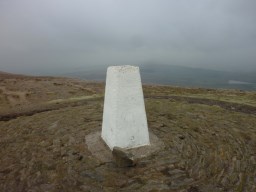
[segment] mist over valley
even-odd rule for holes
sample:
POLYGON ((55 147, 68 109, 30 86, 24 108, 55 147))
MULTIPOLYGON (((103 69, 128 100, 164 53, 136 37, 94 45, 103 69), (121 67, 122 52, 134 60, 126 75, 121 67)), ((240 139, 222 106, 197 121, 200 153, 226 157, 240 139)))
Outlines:
MULTIPOLYGON (((256 91, 256 72, 229 72, 198 68, 160 64, 142 64, 144 65, 139 65, 141 73, 142 82, 148 84, 158 84, 174 86, 189 87, 214 88, 233 89, 256 91)), ((83 79, 90 80, 101 81, 105 81, 106 77, 107 66, 101 66, 97 67, 89 67, 86 69, 82 69, 79 71, 75 71, 71 73, 66 73, 62 75, 65 76, 83 79)))

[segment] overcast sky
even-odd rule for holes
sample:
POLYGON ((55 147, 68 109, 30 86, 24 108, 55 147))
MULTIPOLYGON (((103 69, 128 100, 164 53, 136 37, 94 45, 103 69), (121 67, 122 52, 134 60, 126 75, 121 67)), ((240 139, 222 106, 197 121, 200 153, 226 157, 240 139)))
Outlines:
POLYGON ((86 69, 86 66, 101 65, 117 65, 128 64, 135 65, 148 63, 178 65, 224 70, 239 70, 256 71, 256 0, 250 0, 119 0, 0 0, 0 70, 12 72, 31 73, 44 73, 48 71, 73 71, 86 69))

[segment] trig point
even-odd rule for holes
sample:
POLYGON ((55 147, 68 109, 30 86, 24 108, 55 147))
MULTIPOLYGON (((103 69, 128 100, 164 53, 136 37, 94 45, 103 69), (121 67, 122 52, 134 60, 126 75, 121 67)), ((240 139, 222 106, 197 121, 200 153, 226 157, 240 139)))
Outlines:
POLYGON ((149 137, 147 121, 145 110, 144 100, 139 69, 139 67, 131 66, 125 65, 127 66, 114 66, 108 67, 107 72, 106 84, 105 93, 104 108, 102 130, 101 136, 105 142, 109 147, 112 150, 115 146, 128 149, 146 145, 150 145, 149 137))

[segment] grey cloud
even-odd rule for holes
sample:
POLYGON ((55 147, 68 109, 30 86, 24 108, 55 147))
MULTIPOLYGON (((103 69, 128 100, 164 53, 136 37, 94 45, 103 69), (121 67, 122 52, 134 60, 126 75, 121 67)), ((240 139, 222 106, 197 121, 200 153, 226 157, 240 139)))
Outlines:
POLYGON ((97 0, 81 0, 71 1, 65 0, 45 1, 35 0, 2 0, 0 4, 0 70, 20 72, 59 70, 69 70, 90 65, 133 64, 138 64, 150 62, 208 68, 224 70, 256 70, 256 39, 255 12, 256 4, 254 0, 227 0, 223 1, 217 0, 197 0, 193 1, 187 0, 180 1, 176 0, 97 0))

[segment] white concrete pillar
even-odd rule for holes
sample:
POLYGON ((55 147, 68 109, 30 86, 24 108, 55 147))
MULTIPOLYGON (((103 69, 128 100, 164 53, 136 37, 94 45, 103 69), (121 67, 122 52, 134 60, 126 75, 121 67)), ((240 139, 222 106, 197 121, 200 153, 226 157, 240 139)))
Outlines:
POLYGON ((141 80, 140 76, 139 67, 131 66, 112 66, 107 68, 107 74, 105 92, 104 108, 103 117, 102 132, 101 136, 108 146, 112 150, 115 146, 123 148, 133 148, 150 144, 149 137, 148 128, 143 95, 141 80))

